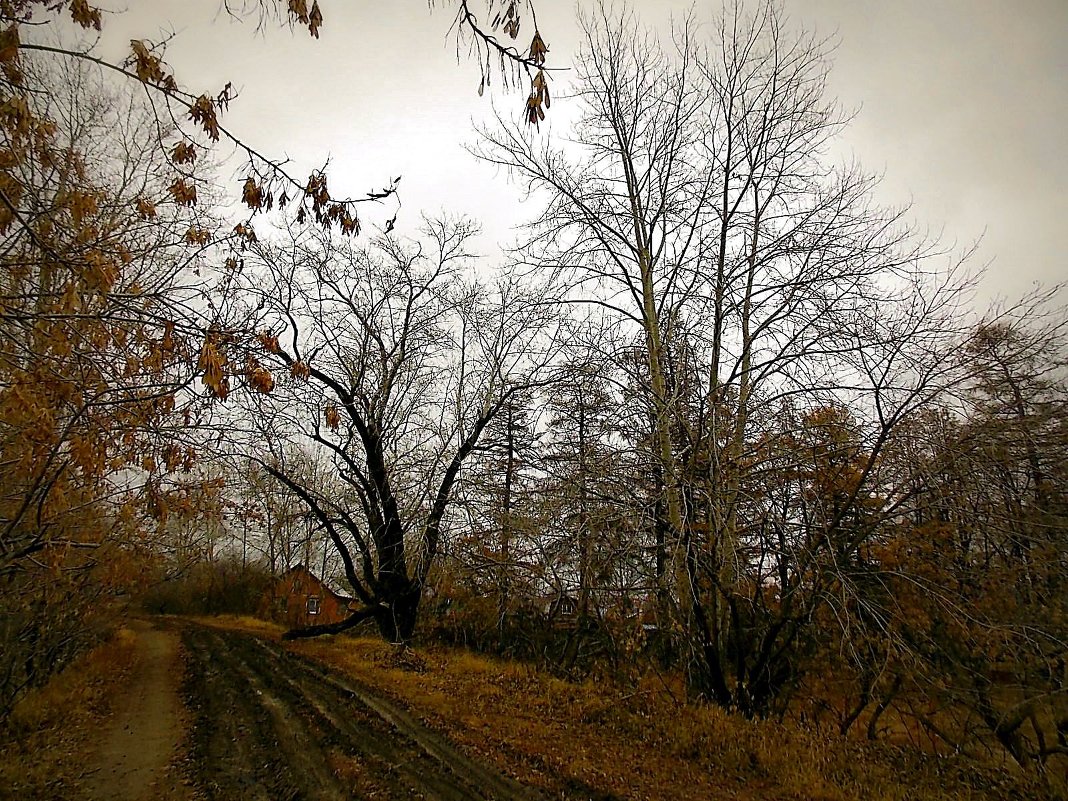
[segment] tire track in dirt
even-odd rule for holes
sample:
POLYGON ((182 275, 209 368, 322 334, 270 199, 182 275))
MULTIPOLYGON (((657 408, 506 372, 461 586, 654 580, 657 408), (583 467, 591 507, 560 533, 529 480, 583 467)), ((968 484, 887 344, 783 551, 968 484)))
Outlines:
POLYGON ((282 663, 280 654, 264 643, 257 642, 266 658, 271 662, 275 676, 291 690, 297 703, 303 704, 323 722, 335 739, 345 742, 360 742, 362 750, 361 756, 380 774, 395 772, 411 787, 426 797, 446 801, 467 801, 472 798, 486 798, 484 794, 473 795, 440 776, 434 764, 426 765, 426 755, 413 751, 407 742, 398 748, 396 743, 397 733, 378 716, 352 703, 338 709, 336 694, 330 693, 329 680, 298 660, 286 665, 282 663), (300 669, 309 679, 301 685, 286 670, 300 669), (328 684, 325 690, 318 687, 320 683, 328 684))
POLYGON ((322 736, 309 730, 301 716, 292 714, 293 704, 278 697, 269 690, 253 670, 238 657, 234 657, 232 664, 245 681, 247 686, 268 714, 281 754, 299 778, 299 783, 308 797, 314 801, 344 801, 344 796, 324 758, 321 750, 307 745, 322 740, 322 736))
POLYGON ((425 799, 437 801, 536 801, 538 795, 495 771, 470 760, 401 709, 353 682, 338 679, 307 660, 282 650, 277 644, 236 632, 222 632, 188 624, 182 634, 189 660, 188 679, 182 689, 194 714, 189 765, 192 780, 211 801, 278 799, 320 801, 354 798, 381 799, 425 799))
POLYGON ((283 786, 286 766, 276 759, 277 746, 264 716, 250 700, 248 688, 235 682, 219 661, 213 660, 211 651, 194 629, 187 629, 182 636, 187 654, 187 679, 182 690, 193 716, 189 765, 195 774, 195 782, 209 799, 247 798, 251 801, 271 801, 287 792, 291 798, 296 786, 283 786))

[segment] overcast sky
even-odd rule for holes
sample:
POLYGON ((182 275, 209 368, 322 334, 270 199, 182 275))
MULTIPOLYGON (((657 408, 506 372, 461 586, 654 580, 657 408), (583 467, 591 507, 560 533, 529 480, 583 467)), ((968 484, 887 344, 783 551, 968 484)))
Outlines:
MULTIPOLYGON (((885 176, 879 201, 892 205, 912 201, 916 219, 963 247, 982 235, 977 263, 991 263, 983 294, 1019 296, 1038 281, 1048 284, 1068 278, 1060 234, 1068 213, 1064 189, 1068 182, 1068 46, 1068 0, 786 0, 790 20, 839 41, 829 88, 845 107, 859 109, 854 123, 843 137, 843 152, 885 176)), ((107 21, 106 49, 120 58, 132 37, 159 38, 161 32, 175 32, 167 57, 186 87, 216 91, 229 79, 241 92, 225 121, 262 152, 293 157, 298 173, 331 156, 333 193, 361 194, 403 174, 401 226, 417 221, 420 210, 464 212, 485 221, 487 239, 511 240, 507 228, 535 211, 518 203, 518 190, 500 174, 468 157, 461 145, 473 140, 472 121, 483 120, 494 102, 506 113, 519 115, 523 92, 502 93, 496 85, 480 99, 477 65, 457 57, 449 2, 440 0, 432 14, 424 0, 319 0, 326 19, 318 42, 301 30, 271 28, 257 34, 253 20, 241 25, 215 13, 217 0, 126 0, 126 12, 107 21)), ((539 19, 553 66, 566 66, 578 39, 571 0, 537 0, 539 19)), ((662 27, 690 6, 689 0, 641 0, 632 4, 650 25, 662 27)), ((697 14, 709 17, 716 0, 700 0, 697 14)), ((556 78, 558 95, 567 77, 556 78)))

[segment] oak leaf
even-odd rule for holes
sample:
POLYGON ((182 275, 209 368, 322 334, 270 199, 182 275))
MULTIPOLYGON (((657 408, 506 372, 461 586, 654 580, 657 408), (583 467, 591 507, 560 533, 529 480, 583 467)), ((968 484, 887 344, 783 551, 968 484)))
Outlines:
POLYGON ((167 84, 167 76, 163 69, 161 59, 150 50, 143 40, 130 40, 130 45, 133 52, 132 58, 134 69, 139 80, 143 82, 161 85, 167 84))
POLYGON ((264 196, 262 187, 250 176, 246 180, 243 187, 242 200, 246 204, 252 209, 257 210, 261 208, 264 202, 264 196))
POLYGON ((102 22, 101 11, 97 8, 91 7, 86 0, 71 0, 70 7, 71 18, 78 25, 86 29, 92 28, 98 31, 102 30, 102 22))
POLYGON ((267 394, 271 392, 274 386, 274 381, 270 371, 261 366, 257 366, 252 371, 249 377, 250 385, 257 391, 263 394, 267 394))
POLYGON ((145 220, 151 219, 157 216, 157 211, 155 205, 150 201, 142 197, 138 197, 135 204, 138 213, 141 218, 145 220))
POLYGON ((195 226, 191 226, 185 233, 185 240, 187 244, 200 246, 204 246, 210 244, 212 236, 209 230, 195 226))
POLYGON ((233 231, 235 235, 249 243, 254 243, 258 241, 256 234, 252 226, 246 223, 239 223, 234 227, 233 231))
POLYGON ((201 94, 189 108, 189 116, 191 120, 199 124, 213 141, 219 141, 220 133, 215 105, 212 99, 207 94, 201 94))

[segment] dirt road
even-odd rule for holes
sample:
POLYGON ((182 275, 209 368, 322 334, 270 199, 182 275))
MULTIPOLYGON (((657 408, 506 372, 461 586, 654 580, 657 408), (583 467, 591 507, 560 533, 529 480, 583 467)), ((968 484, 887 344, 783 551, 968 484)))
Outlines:
POLYGON ((178 692, 180 674, 178 660, 178 639, 174 632, 159 630, 144 621, 133 621, 131 627, 136 635, 137 659, 130 683, 125 687, 109 726, 101 733, 93 761, 98 767, 90 773, 85 790, 90 798, 102 801, 137 801, 162 798, 185 798, 180 778, 174 769, 182 735, 182 715, 178 692))
POLYGON ((487 801, 510 799, 534 801, 538 796, 498 773, 467 758, 398 707, 357 684, 331 675, 312 663, 282 650, 277 644, 239 633, 183 624, 182 639, 186 662, 181 694, 190 713, 189 750, 183 770, 198 797, 222 801, 339 801, 343 799, 439 799, 443 801, 487 801))

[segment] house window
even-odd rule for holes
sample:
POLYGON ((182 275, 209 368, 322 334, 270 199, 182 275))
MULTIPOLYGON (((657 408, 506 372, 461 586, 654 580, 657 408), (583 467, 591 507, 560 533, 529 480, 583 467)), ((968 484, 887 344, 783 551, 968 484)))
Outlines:
POLYGON ((320 600, 319 596, 309 595, 307 599, 307 615, 318 615, 320 612, 320 600))

